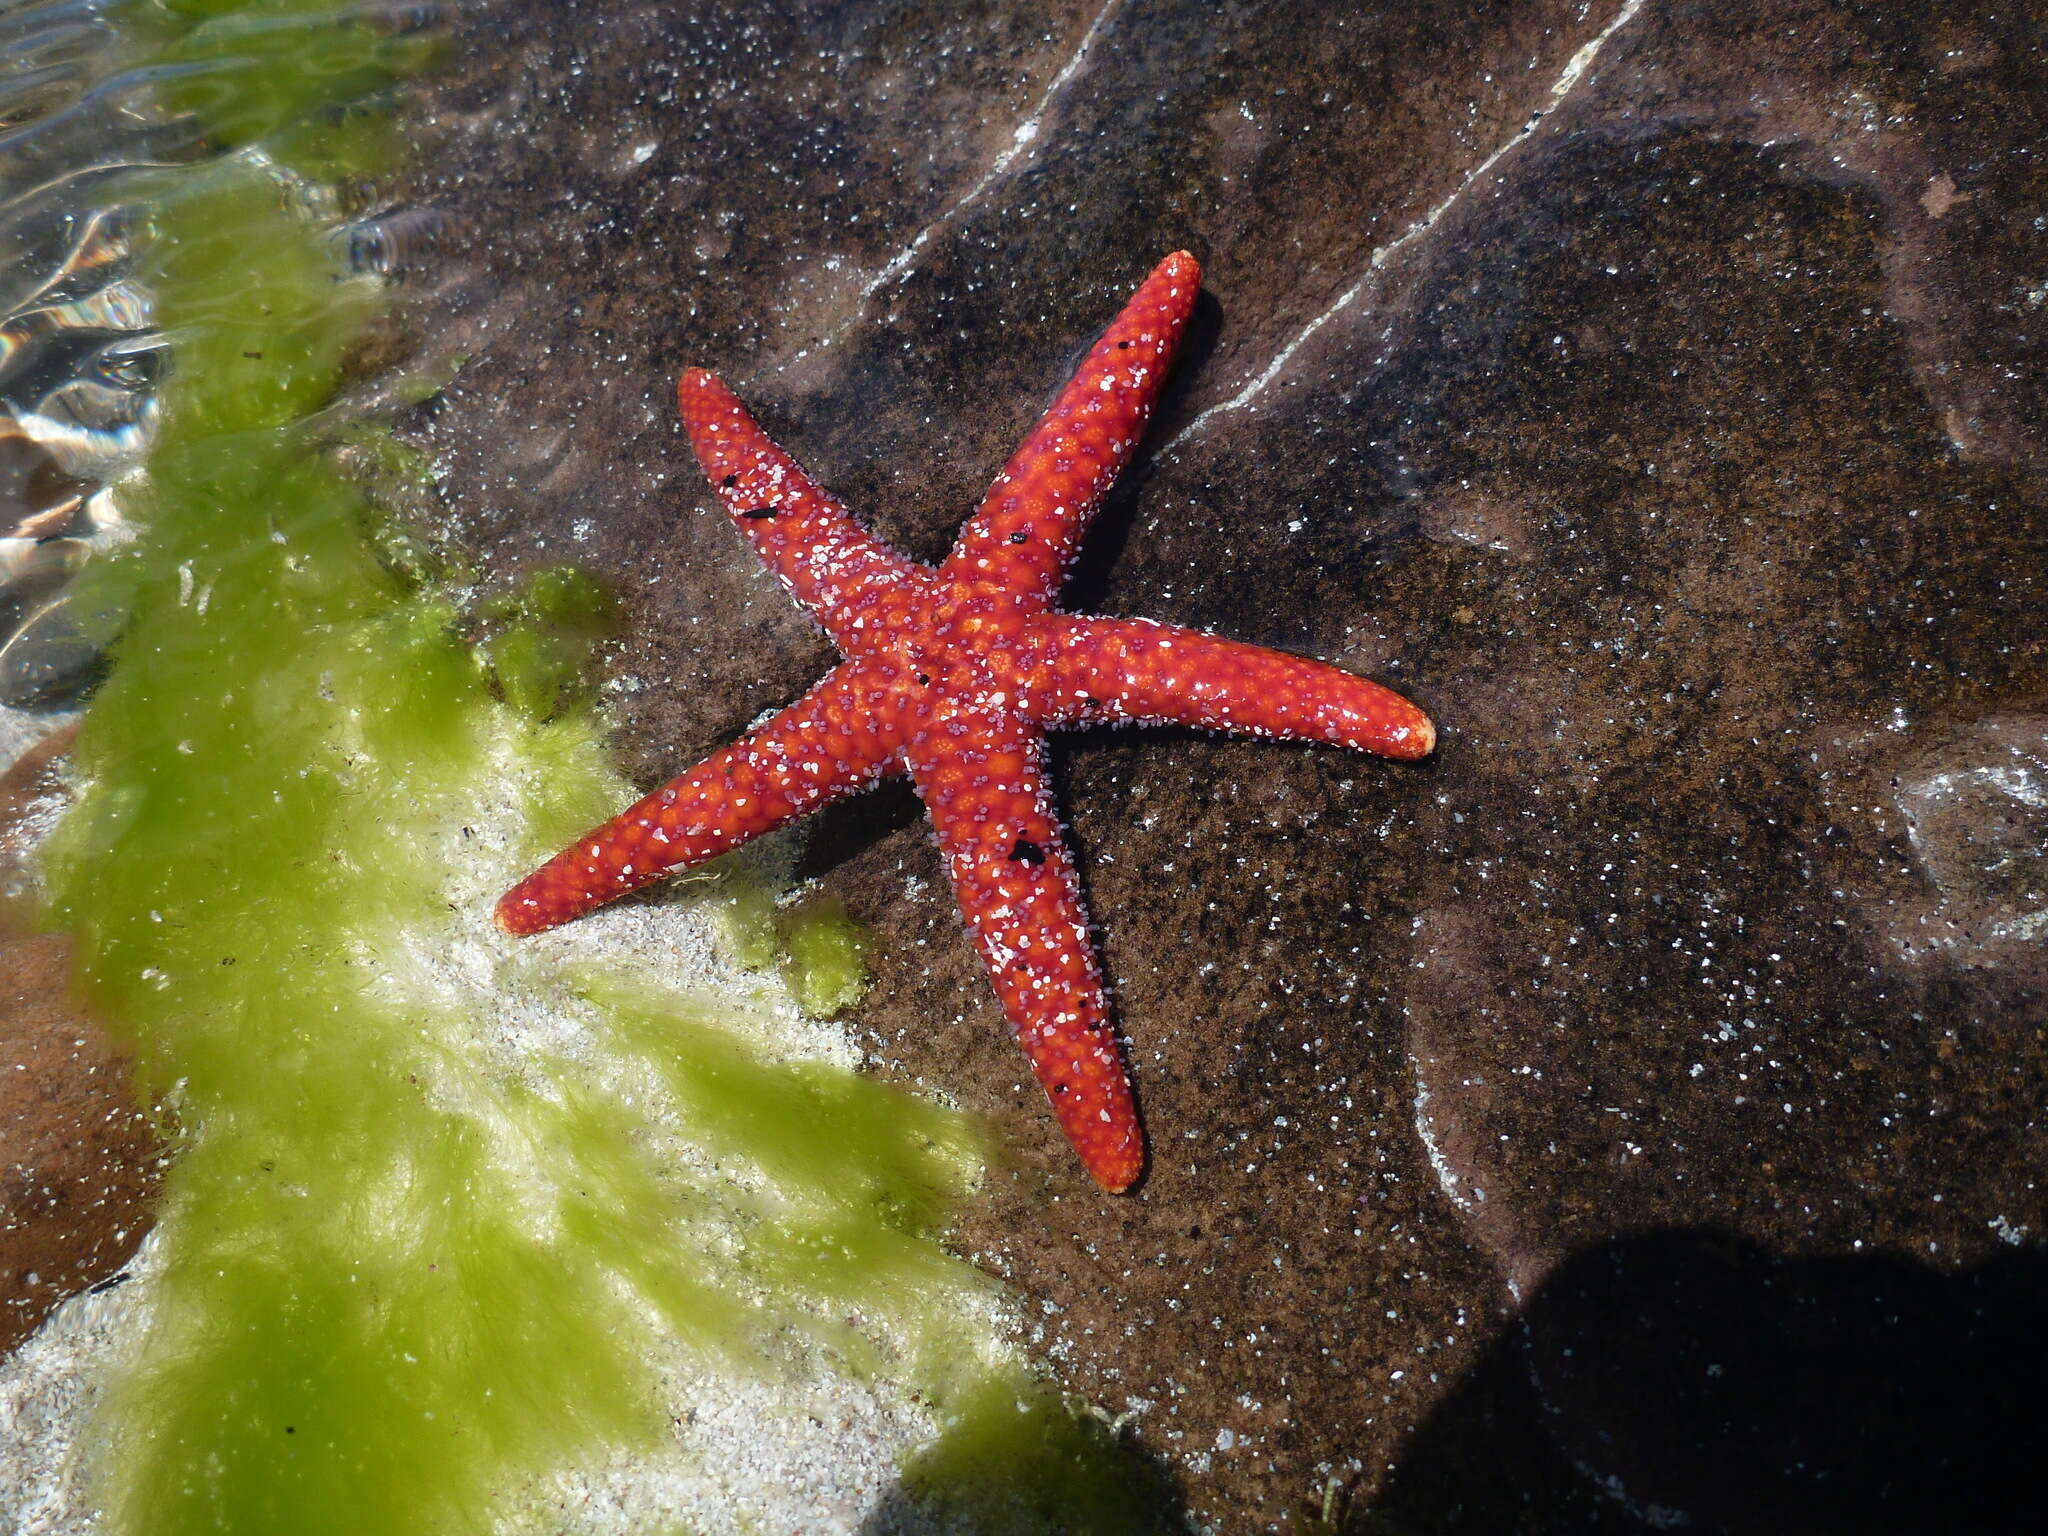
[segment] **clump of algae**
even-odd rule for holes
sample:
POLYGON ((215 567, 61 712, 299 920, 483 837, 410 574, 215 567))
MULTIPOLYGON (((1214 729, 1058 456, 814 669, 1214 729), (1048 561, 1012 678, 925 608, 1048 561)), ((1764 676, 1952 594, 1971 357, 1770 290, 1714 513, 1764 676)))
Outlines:
POLYGON ((809 1017, 826 1018, 848 1011, 865 994, 871 978, 866 963, 867 935, 838 897, 813 891, 779 905, 774 888, 757 867, 733 860, 732 866, 723 872, 718 922, 720 941, 735 963, 752 970, 776 970, 800 1007, 809 1017))
POLYGON ((865 961, 866 935, 838 897, 815 893, 801 899, 785 917, 782 926, 785 979, 803 1010, 814 1017, 828 1017, 851 1008, 865 992, 869 979, 865 961))
POLYGON ((981 1536, 1028 1536, 1049 1530, 1084 1536, 1161 1536, 1181 1528, 1170 1481, 1160 1465, 1133 1454, 1117 1440, 1116 1429, 1086 1408, 1072 1404, 1039 1383, 1005 1374, 989 1376, 956 1397, 942 1435, 904 1466, 904 1484, 946 1528, 974 1532, 981 1536))
MULTIPOLYGON (((1013 1367, 988 1369, 979 1277, 938 1243, 944 1216, 977 1176, 977 1136, 963 1117, 834 1067, 771 1061, 731 1011, 597 963, 565 975, 487 930, 491 884, 624 800, 577 687, 582 651, 603 623, 603 597, 568 572, 531 582, 479 658, 428 557, 371 511, 305 429, 336 396, 353 335, 378 303, 369 285, 337 279, 330 246, 293 179, 371 173, 392 141, 380 115, 344 104, 395 74, 390 41, 330 19, 292 28, 290 3, 180 26, 232 6, 168 3, 166 57, 222 69, 169 76, 226 141, 264 145, 155 186, 149 282, 178 351, 146 484, 127 489, 142 537, 86 574, 94 608, 121 615, 112 664, 74 751, 86 790, 45 853, 52 920, 75 936, 82 983, 129 1041, 178 1146, 159 1215, 161 1264, 142 1352, 105 1403, 104 1483, 111 1531, 370 1533, 484 1528, 504 1513, 504 1490, 600 1449, 653 1442, 661 1427, 649 1361, 657 1337, 679 1337, 732 1370, 771 1370, 800 1336, 857 1372, 884 1371, 948 1415, 952 1431, 912 1481, 974 1528, 1008 1529, 1021 1476, 1031 1519, 1061 1529, 1127 1529, 1089 1514, 1115 1457, 1083 1436, 1047 1458, 1047 1418, 1012 1411, 1034 1389, 1013 1367), (576 1046, 552 1057, 508 1046, 491 991, 551 998, 576 1046), (509 815, 531 839, 496 877, 462 863, 468 833, 509 815), (293 69, 294 52, 331 48, 337 25, 356 42, 315 71, 293 69)), ((823 1012, 861 985, 858 944, 842 912, 804 905, 776 920, 798 992, 823 1012)))
POLYGON ((609 593, 585 573, 567 567, 553 567, 531 573, 519 590, 484 605, 483 618, 495 630, 482 648, 504 701, 525 716, 547 721, 578 701, 585 656, 590 646, 609 629, 617 608, 609 593))

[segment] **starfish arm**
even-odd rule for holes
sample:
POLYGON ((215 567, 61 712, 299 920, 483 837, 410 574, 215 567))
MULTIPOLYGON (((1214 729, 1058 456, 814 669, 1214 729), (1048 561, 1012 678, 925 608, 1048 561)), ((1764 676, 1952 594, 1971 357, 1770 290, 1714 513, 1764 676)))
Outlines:
POLYGON ((1142 435, 1199 292, 1201 268, 1184 250, 1165 258, 1145 280, 1002 471, 942 567, 943 573, 1050 604, 1057 594, 1087 526, 1142 435))
POLYGON ((675 870, 694 866, 871 783, 899 761, 895 737, 874 724, 878 684, 859 663, 845 663, 756 731, 684 773, 583 837, 506 892, 493 913, 501 930, 527 935, 562 924, 675 870))
POLYGON ((1042 737, 1014 720, 981 719, 956 737, 939 728, 905 748, 915 783, 930 813, 964 919, 1010 1024, 1046 1093, 1058 1123, 1097 1183, 1114 1193, 1130 1187, 1143 1167, 1143 1144, 1131 1092, 1108 1012, 1073 863, 1061 837, 1044 768, 1042 737))
POLYGON ((1047 643, 1031 701, 1034 716, 1048 724, 1127 722, 1187 725, 1235 734, 1322 742, 1401 759, 1426 757, 1436 744, 1433 724, 1421 710, 1397 693, 1328 664, 1195 631, 1147 621, 1049 615, 1035 621, 1047 643))
POLYGON ((691 368, 678 383, 678 401, 685 429, 701 467, 744 537, 842 648, 862 630, 858 620, 883 592, 906 581, 928 579, 928 572, 897 554, 867 531, 760 427, 737 398, 712 372, 691 368))

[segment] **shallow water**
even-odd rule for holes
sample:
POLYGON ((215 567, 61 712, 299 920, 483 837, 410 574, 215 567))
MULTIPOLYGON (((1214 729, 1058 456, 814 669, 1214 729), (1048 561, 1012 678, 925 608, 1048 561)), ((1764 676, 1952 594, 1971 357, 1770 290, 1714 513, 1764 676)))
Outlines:
POLYGON ((254 132, 288 115, 294 92, 278 87, 274 69, 316 29, 348 25, 360 35, 338 50, 345 99, 348 68, 371 71, 422 45, 437 21, 436 9, 422 6, 266 7, 271 14, 237 18, 231 5, 142 5, 133 0, 46 0, 0 9, 0 707, 41 712, 75 702, 97 674, 109 616, 82 611, 71 580, 98 554, 132 536, 112 486, 145 465, 159 429, 163 383, 179 357, 178 337, 164 330, 149 269, 156 241, 155 212, 230 156, 252 159, 276 179, 279 195, 330 227, 336 282, 362 274, 393 275, 401 252, 420 253, 433 229, 432 215, 407 214, 393 230, 374 217, 352 222, 342 215, 338 190, 274 160, 254 132))
POLYGON ((90 677, 97 649, 81 635, 70 597, 70 580, 92 555, 127 532, 108 484, 141 463, 153 435, 163 348, 148 291, 134 280, 141 211, 119 196, 140 167, 164 168, 199 152, 197 123, 132 107, 150 72, 136 67, 139 41, 116 22, 129 6, 58 1, 10 8, 0 19, 0 297, 0 705, 43 709, 72 699, 90 677))

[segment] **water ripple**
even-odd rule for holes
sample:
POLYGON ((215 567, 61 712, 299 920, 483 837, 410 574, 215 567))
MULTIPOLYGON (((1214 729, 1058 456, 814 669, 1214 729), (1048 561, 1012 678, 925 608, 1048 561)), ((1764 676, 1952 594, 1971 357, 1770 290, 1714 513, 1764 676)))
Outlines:
MULTIPOLYGON (((229 149, 200 126, 211 98, 277 66, 288 34, 353 21, 369 43, 335 53, 335 68, 346 68, 388 42, 441 24, 441 6, 381 3, 346 5, 325 13, 216 18, 193 32, 186 58, 146 63, 130 0, 0 0, 0 707, 40 708, 69 703, 95 674, 97 659, 87 635, 104 630, 73 613, 70 579, 96 551, 127 536, 109 486, 145 462, 159 419, 158 388, 176 338, 160 331, 152 295, 138 268, 148 239, 146 202, 164 190, 163 178, 195 175, 229 149)), ((359 218, 334 230, 336 276, 390 280, 422 267, 449 231, 445 218, 429 209, 359 218)), ((317 191, 282 176, 281 196, 316 196, 317 191)))

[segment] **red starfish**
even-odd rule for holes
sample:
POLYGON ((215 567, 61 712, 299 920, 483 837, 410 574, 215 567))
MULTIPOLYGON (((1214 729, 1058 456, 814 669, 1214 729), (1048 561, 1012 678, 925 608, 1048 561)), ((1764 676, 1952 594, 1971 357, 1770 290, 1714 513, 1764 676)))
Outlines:
POLYGON ((1131 1186, 1144 1165, 1141 1134, 1094 958, 1073 862, 1060 835, 1043 759, 1047 728, 1094 722, 1173 723, 1241 734, 1319 741, 1411 760, 1433 750, 1433 725, 1401 696, 1328 665, 1151 621, 1065 616, 1052 606, 1086 526, 1142 434, 1199 291, 1198 262, 1179 251, 1152 271, 1000 475, 944 562, 936 570, 907 560, 873 538, 768 437, 715 375, 691 369, 679 383, 680 413, 699 461, 740 529, 847 658, 798 702, 569 847, 503 896, 495 920, 515 935, 551 928, 675 870, 700 863, 906 766, 930 815, 965 919, 1003 1007, 1064 1131, 1095 1180, 1112 1193, 1131 1186))

